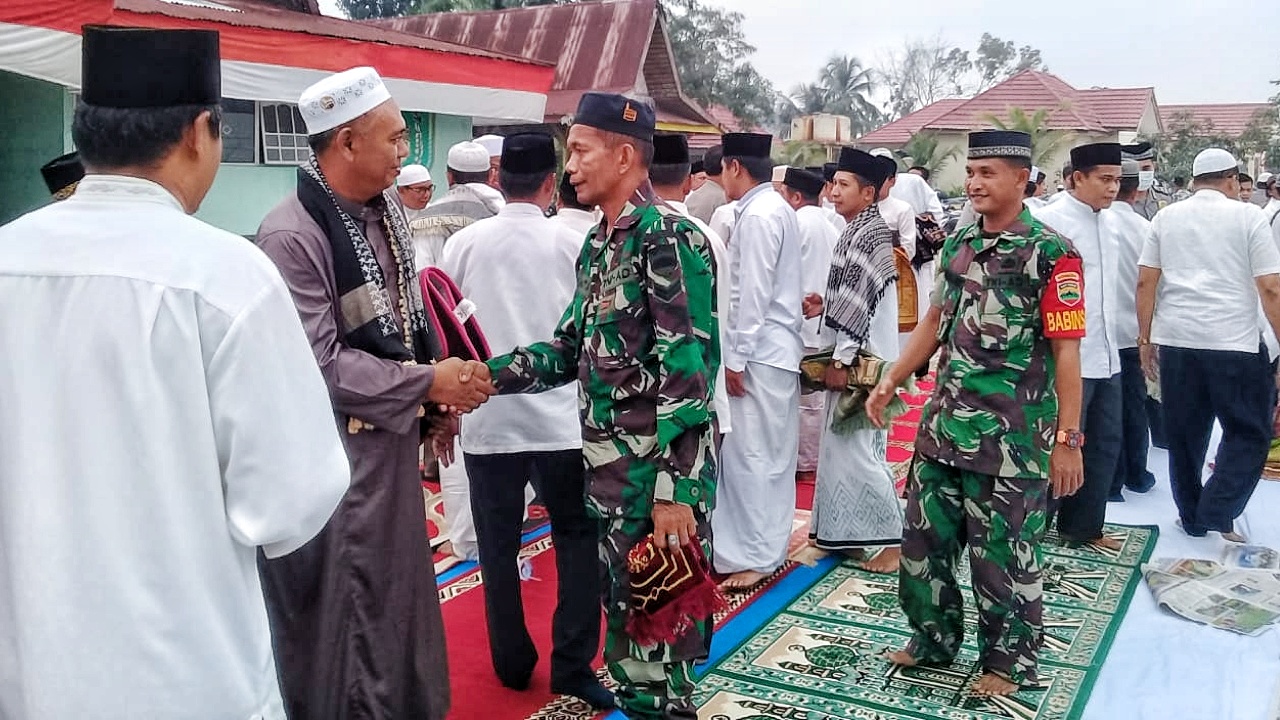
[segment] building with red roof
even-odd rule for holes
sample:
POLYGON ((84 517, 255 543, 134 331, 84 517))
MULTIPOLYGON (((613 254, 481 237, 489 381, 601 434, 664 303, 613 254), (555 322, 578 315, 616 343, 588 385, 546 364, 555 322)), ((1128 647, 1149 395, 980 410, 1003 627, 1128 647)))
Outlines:
POLYGON ((1269 114, 1271 121, 1275 119, 1275 107, 1269 103, 1235 103, 1233 104, 1191 104, 1165 105, 1160 108, 1164 127, 1170 131, 1180 125, 1191 123, 1210 134, 1220 135, 1234 139, 1240 137, 1248 127, 1262 116, 1269 114))

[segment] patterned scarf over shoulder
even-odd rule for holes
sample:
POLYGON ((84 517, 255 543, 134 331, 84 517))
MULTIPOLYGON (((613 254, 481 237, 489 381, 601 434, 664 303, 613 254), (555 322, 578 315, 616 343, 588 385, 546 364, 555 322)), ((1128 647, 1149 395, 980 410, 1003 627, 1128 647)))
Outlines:
POLYGON ((888 286, 898 280, 893 251, 892 233, 874 203, 855 218, 844 230, 835 247, 825 300, 825 324, 851 338, 859 348, 865 347, 869 336, 871 319, 888 286))

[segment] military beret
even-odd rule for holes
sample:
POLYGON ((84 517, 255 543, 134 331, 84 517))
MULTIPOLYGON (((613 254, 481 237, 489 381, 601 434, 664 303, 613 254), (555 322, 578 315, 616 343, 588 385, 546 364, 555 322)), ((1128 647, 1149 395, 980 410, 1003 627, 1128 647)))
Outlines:
POLYGON ((595 92, 588 92, 582 96, 575 114, 574 123, 606 131, 625 135, 649 142, 653 141, 656 119, 654 110, 649 104, 618 94, 595 92))

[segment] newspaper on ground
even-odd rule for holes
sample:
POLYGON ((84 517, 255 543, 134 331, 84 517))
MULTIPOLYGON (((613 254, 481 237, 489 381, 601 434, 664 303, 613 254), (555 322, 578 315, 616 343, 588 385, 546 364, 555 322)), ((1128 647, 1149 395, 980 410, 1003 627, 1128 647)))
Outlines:
POLYGON ((1256 636, 1263 633, 1280 617, 1280 554, 1269 548, 1258 546, 1243 546, 1229 549, 1224 555, 1223 563, 1201 559, 1158 559, 1143 566, 1144 577, 1158 604, 1187 619, 1243 635, 1256 636))

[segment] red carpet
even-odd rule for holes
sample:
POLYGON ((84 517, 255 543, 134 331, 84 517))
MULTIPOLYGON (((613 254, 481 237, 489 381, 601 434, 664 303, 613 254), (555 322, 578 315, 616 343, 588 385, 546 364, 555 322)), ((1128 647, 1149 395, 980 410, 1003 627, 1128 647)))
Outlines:
MULTIPOLYGON (((596 717, 584 705, 552 696, 549 686, 550 624, 556 599, 557 577, 549 536, 544 536, 525 547, 523 553, 531 559, 534 579, 522 584, 527 626, 542 657, 527 691, 517 692, 503 688, 494 676, 489 656, 483 597, 478 571, 474 570, 447 583, 441 589, 442 609, 445 623, 453 698, 450 720, 521 720, 535 716, 541 720, 572 720, 596 717)), ((919 383, 920 393, 906 398, 912 410, 894 422, 889 439, 888 458, 899 480, 899 489, 904 485, 922 404, 933 387, 931 379, 919 383)), ((807 539, 807 511, 812 508, 814 487, 812 483, 797 483, 797 519, 792 541, 793 549, 802 547, 807 539)), ((731 610, 716 621, 718 626, 734 615, 793 568, 789 562, 772 580, 751 593, 731 598, 731 610)), ((434 522, 429 522, 428 534, 435 536, 434 522)))

